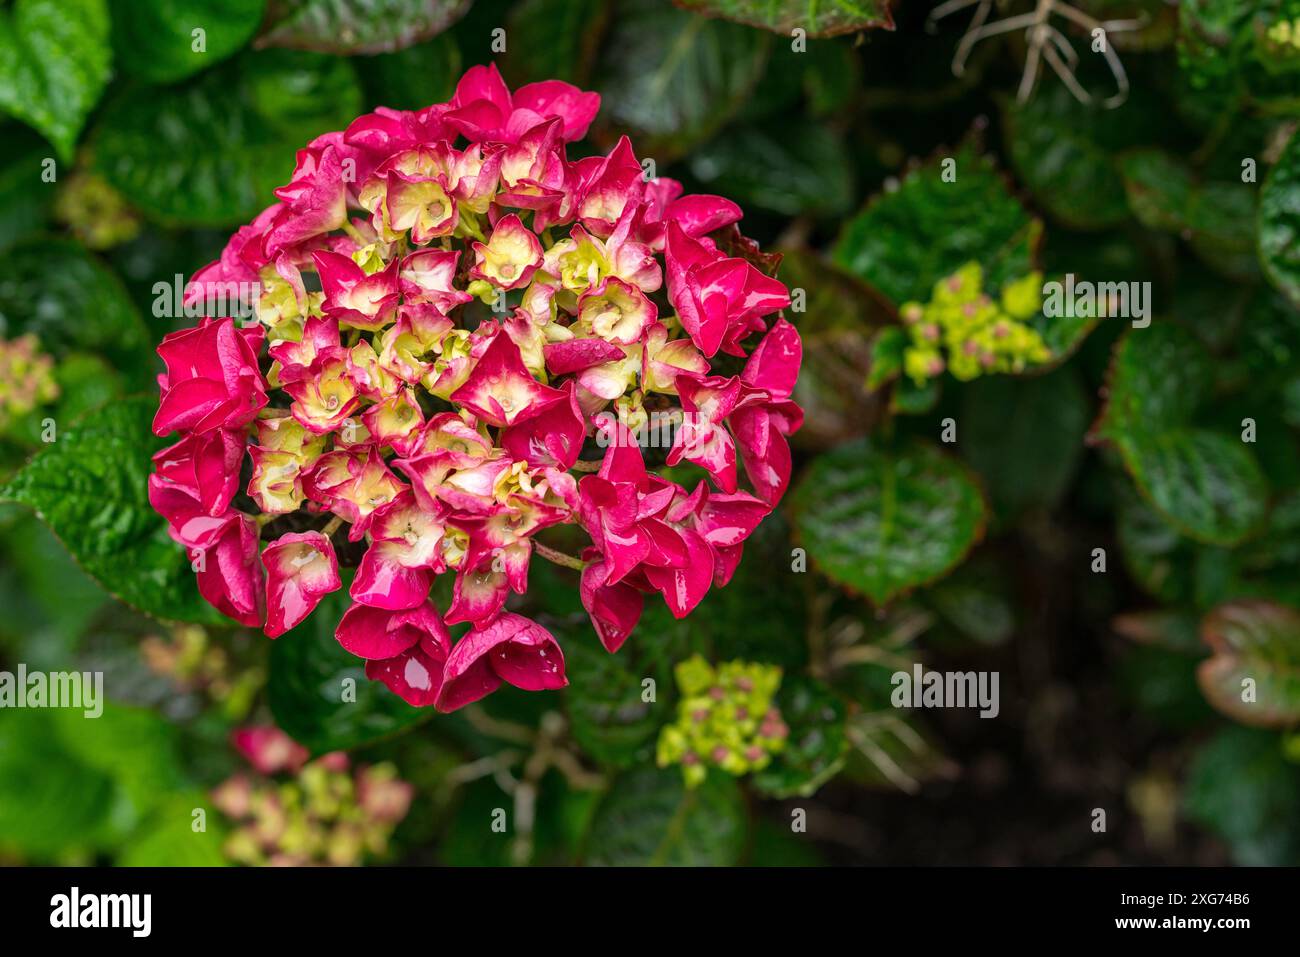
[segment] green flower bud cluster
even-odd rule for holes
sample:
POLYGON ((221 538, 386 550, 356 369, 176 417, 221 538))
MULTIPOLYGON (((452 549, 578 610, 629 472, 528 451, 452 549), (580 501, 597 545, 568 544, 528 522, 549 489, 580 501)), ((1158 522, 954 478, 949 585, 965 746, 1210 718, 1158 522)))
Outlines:
POLYGON ((393 830, 408 811, 413 789, 398 777, 397 769, 387 762, 363 768, 351 775, 344 754, 329 754, 302 767, 293 779, 283 781, 240 773, 226 780, 213 794, 214 804, 237 824, 223 847, 226 857, 234 863, 255 866, 356 866, 385 853, 393 830))
POLYGON ((676 722, 662 728, 657 747, 657 763, 661 767, 680 763, 687 786, 693 788, 704 781, 710 765, 736 776, 762 769, 784 748, 789 731, 773 701, 782 677, 781 667, 737 660, 720 664, 715 668, 698 654, 674 667, 676 682, 682 695, 676 722))
POLYGON ((946 369, 963 382, 984 374, 1021 371, 1027 366, 1048 361, 1050 352, 1040 335, 1026 323, 1042 309, 1042 274, 1037 271, 1005 285, 998 300, 983 292, 983 272, 978 263, 972 262, 935 284, 931 300, 925 304, 908 302, 900 310, 910 341, 903 355, 904 373, 920 386, 946 369))
POLYGON ((0 339, 0 432, 6 431, 11 424, 38 408, 59 398, 59 388, 55 378, 52 358, 42 353, 36 336, 30 333, 8 341, 0 339))
POLYGON ((79 240, 91 249, 104 250, 127 242, 136 237, 141 227, 140 219, 121 194, 100 176, 86 172, 76 172, 70 176, 56 198, 54 206, 55 217, 67 226, 79 240))

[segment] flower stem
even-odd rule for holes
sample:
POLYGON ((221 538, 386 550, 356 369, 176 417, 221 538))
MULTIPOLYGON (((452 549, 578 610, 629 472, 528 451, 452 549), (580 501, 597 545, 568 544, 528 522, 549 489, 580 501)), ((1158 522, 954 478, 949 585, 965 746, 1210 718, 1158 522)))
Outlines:
POLYGON ((591 460, 576 460, 571 468, 573 471, 584 472, 599 472, 603 462, 591 460))
POLYGON ((535 540, 533 545, 538 554, 555 564, 581 571, 586 568, 588 563, 577 558, 553 549, 535 540))
POLYGON ((339 528, 343 521, 342 517, 336 515, 321 529, 321 533, 328 538, 332 536, 339 528))

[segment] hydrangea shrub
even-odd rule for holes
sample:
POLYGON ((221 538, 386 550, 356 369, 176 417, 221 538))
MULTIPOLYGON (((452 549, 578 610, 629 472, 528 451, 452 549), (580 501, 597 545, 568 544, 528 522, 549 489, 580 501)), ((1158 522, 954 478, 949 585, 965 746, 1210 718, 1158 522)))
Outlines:
POLYGON ((492 66, 467 71, 451 100, 411 112, 381 108, 307 144, 275 202, 231 237, 219 260, 198 271, 186 288, 186 305, 222 301, 249 308, 254 322, 218 315, 165 337, 158 349, 165 366, 154 432, 180 438, 155 456, 149 499, 192 558, 202 596, 229 618, 278 638, 308 617, 325 596, 346 586, 340 566, 359 553, 336 638, 367 672, 412 705, 455 710, 507 683, 528 690, 558 689, 567 682, 560 644, 541 624, 508 610, 508 597, 525 593, 535 554, 578 570, 581 601, 604 648, 615 653, 639 621, 646 596, 659 596, 678 619, 733 576, 747 538, 784 494, 792 472, 788 440, 803 416, 791 398, 801 361, 800 336, 780 312, 791 302, 785 285, 710 237, 741 219, 739 206, 717 195, 685 195, 679 182, 648 177, 626 136, 606 154, 569 159, 566 145, 585 137, 600 97, 555 80, 509 90, 492 66), (698 473, 692 488, 649 468, 641 444, 661 421, 674 426, 664 465, 698 473), (541 532, 566 524, 590 541, 574 556, 543 544, 541 532), (429 590, 443 573, 455 576, 450 607, 435 607, 429 590), (471 626, 455 643, 448 625, 471 626))

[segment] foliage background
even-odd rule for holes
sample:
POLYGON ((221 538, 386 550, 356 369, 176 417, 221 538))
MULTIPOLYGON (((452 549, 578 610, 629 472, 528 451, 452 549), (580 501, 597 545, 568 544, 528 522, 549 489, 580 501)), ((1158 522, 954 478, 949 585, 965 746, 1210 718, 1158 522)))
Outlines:
POLYGON ((684 5, 756 23, 736 23, 646 0, 18 0, 1 6, 0 338, 33 332, 57 362, 58 403, 7 427, 1 449, 0 666, 104 669, 111 707, 94 723, 60 712, 0 712, 0 862, 220 863, 220 828, 194 835, 188 814, 238 762, 226 741, 232 727, 272 717, 316 754, 339 748, 394 761, 419 792, 388 859, 416 863, 1300 863, 1300 555, 1300 155, 1298 62, 1263 45, 1261 27, 1300 15, 1294 2, 1093 0, 1080 6, 1102 17, 1145 16, 1141 31, 1113 36, 1133 83, 1129 100, 1110 112, 1081 105, 1049 74, 1024 106, 1014 102, 1025 46, 1019 33, 980 45, 961 79, 948 66, 967 13, 925 31, 926 3, 902 3, 888 32, 883 5, 694 0, 684 5), (605 99, 588 148, 606 148, 624 131, 662 173, 743 204, 745 233, 786 254, 779 277, 808 293, 807 311, 791 315, 806 344, 795 486, 746 553, 738 578, 682 623, 652 612, 617 657, 597 647, 566 571, 535 563, 529 601, 563 642, 572 684, 559 695, 500 692, 466 716, 415 713, 376 685, 347 707, 328 695, 356 667, 329 635, 329 607, 277 643, 227 627, 198 600, 186 565, 144 500, 156 341, 182 321, 154 315, 154 284, 190 275, 287 180, 297 146, 379 104, 412 109, 448 97, 465 67, 495 59, 512 85, 554 76, 599 91, 605 99), (1108 319, 1054 330, 1064 361, 1044 374, 915 388, 871 356, 901 305, 971 258, 1004 280, 1030 271, 1154 283, 1155 323, 1145 331, 1108 319), (671 665, 693 653, 780 663, 795 748, 767 772, 740 782, 717 775, 695 794, 652 762, 656 731, 673 716, 671 665), (900 712, 889 705, 889 674, 912 666, 999 671, 1002 703, 995 721, 968 711, 900 712), (493 808, 535 809, 534 823, 498 835, 488 827, 493 808), (151 669, 142 650, 184 640, 190 658, 151 669), (1233 706, 1241 675, 1257 679, 1262 707, 1233 706), (47 414, 61 437, 24 470, 47 414), (791 50, 792 26, 846 31, 791 50), (573 753, 583 774, 568 772, 538 754, 573 753), (207 29, 207 53, 190 53, 191 24, 207 29), (940 183, 938 162, 957 157, 957 183, 940 183), (956 448, 938 442, 944 418, 958 424, 956 448), (657 678, 658 703, 640 702, 643 677, 657 678), (807 549, 809 571, 792 571, 792 548, 807 549), (808 833, 791 833, 793 810, 807 811, 808 833), (1241 442, 1243 417, 1256 421, 1257 441, 1241 442))

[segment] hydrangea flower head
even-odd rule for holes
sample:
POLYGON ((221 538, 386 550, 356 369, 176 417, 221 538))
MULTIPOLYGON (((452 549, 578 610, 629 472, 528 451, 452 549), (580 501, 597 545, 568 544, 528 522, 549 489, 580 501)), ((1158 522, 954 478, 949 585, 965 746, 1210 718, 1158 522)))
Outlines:
POLYGON ((450 101, 416 111, 379 109, 306 145, 276 202, 233 235, 218 260, 198 271, 185 291, 189 304, 242 287, 253 322, 215 316, 163 339, 157 434, 181 433, 157 458, 150 499, 195 562, 202 594, 226 615, 277 638, 308 618, 326 595, 346 588, 352 605, 335 625, 339 644, 366 662, 366 673, 413 705, 455 710, 507 683, 531 691, 565 686, 564 649, 544 627, 512 610, 537 556, 581 571, 575 582, 599 640, 614 653, 634 630, 647 598, 659 597, 678 618, 731 579, 747 538, 782 496, 791 475, 789 439, 803 415, 791 398, 801 359, 800 336, 779 312, 791 302, 784 285, 710 235, 739 221, 741 209, 721 196, 686 195, 672 179, 649 180, 625 136, 606 154, 570 160, 567 145, 584 136, 599 108, 599 96, 553 80, 509 91, 494 66, 471 68, 450 101), (636 431, 654 412, 680 422, 666 455, 648 465, 636 431), (694 466, 700 477, 691 489, 656 474, 653 464, 694 466), (442 574, 455 578, 450 605, 436 608, 429 592, 442 574), (590 542, 573 556, 545 544, 556 532, 590 542), (469 624, 457 641, 448 627, 469 624))

